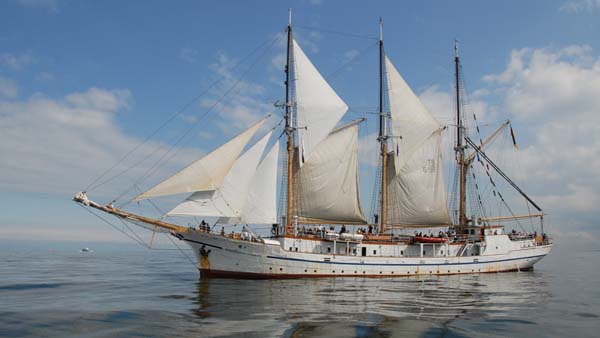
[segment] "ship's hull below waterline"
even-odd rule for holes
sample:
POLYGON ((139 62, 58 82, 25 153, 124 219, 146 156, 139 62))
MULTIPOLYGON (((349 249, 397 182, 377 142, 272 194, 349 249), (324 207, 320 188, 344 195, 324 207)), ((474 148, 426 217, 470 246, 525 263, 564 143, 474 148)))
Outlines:
MULTIPOLYGON (((534 246, 526 247, 500 254, 462 256, 418 257, 368 256, 311 253, 283 250, 281 245, 269 244, 232 239, 214 234, 195 232, 176 236, 191 246, 198 260, 198 267, 202 278, 288 279, 295 278, 352 277, 374 278, 388 277, 400 277, 420 275, 441 275, 490 273, 532 270, 534 265, 551 251, 552 245, 534 246)), ((382 246, 376 244, 365 244, 361 246, 378 247, 382 246)))

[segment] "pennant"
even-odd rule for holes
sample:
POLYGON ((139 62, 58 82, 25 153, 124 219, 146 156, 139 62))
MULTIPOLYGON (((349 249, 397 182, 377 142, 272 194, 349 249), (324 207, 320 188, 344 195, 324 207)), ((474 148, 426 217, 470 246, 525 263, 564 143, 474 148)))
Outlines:
POLYGON ((519 147, 517 143, 516 144, 516 139, 514 131, 512 127, 512 124, 510 127, 510 131, 514 147, 516 148, 514 149, 519 149, 519 147))

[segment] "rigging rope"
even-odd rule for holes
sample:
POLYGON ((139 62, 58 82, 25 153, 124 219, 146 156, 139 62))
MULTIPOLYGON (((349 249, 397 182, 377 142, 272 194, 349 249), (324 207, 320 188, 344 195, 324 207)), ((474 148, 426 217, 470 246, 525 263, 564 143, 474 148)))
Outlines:
POLYGON ((121 229, 120 229, 104 218, 91 210, 78 203, 77 202, 78 205, 88 212, 97 217, 110 226, 114 229, 120 232, 128 237, 137 243, 144 247, 147 247, 145 243, 143 241, 139 241, 135 238, 126 232, 121 229))
MULTIPOLYGON (((193 123, 159 159, 155 164, 151 167, 139 178, 134 182, 134 186, 138 185, 150 177, 157 172, 159 168, 166 163, 179 152, 182 148, 175 147, 196 127, 198 121, 201 120, 208 116, 214 109, 218 105, 235 89, 258 62, 275 44, 280 38, 278 35, 265 50, 262 54, 260 54, 257 58, 249 67, 234 83, 223 95, 217 99, 201 117, 199 120, 193 123), (172 151, 173 153, 170 157, 166 158, 172 151)), ((115 200, 120 199, 132 190, 132 186, 121 193, 115 200)), ((132 202, 135 197, 133 197, 123 205, 126 205, 132 202)))
MULTIPOLYGON (((126 173, 133 168, 137 166, 157 152, 159 148, 158 144, 154 151, 147 157, 129 166, 120 172, 97 184, 96 183, 106 176, 111 171, 157 134, 161 130, 179 116, 213 88, 218 84, 222 82, 226 78, 222 77, 221 78, 211 83, 206 89, 186 103, 148 136, 129 151, 112 166, 95 179, 86 187, 85 191, 95 189, 105 184, 126 173)), ((234 70, 258 51, 267 45, 269 46, 268 50, 282 37, 278 34, 276 37, 265 41, 235 64, 231 69, 234 70)), ((192 126, 203 120, 214 107, 211 107, 204 115, 192 123, 192 126)), ((238 81, 234 86, 237 85, 238 81)))
POLYGON ((316 27, 305 26, 301 26, 295 25, 294 28, 297 29, 309 31, 313 30, 314 31, 318 31, 326 33, 334 34, 342 36, 350 37, 355 38, 373 40, 379 40, 379 38, 374 36, 369 36, 351 33, 344 32, 328 29, 324 29, 316 27))

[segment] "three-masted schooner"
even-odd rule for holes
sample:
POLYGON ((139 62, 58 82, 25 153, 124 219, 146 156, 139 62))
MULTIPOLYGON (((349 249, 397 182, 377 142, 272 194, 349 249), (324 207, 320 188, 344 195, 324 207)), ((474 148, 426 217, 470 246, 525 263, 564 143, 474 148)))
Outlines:
POLYGON ((92 202, 83 191, 73 198, 76 202, 150 229, 166 231, 191 246, 198 260, 201 277, 273 278, 324 277, 383 277, 477 273, 528 270, 551 250, 552 244, 543 232, 543 212, 484 152, 488 140, 477 143, 466 136, 461 108, 458 49, 455 56, 456 76, 456 160, 458 167, 458 215, 453 223, 449 210, 443 172, 442 151, 442 134, 446 127, 437 122, 408 85, 384 52, 381 20, 379 39, 379 114, 380 174, 377 214, 369 226, 360 204, 358 178, 358 121, 337 127, 348 107, 316 69, 293 36, 290 14, 287 30, 287 60, 285 68, 285 124, 282 135, 287 136, 282 177, 286 184, 278 191, 285 206, 283 215, 277 216, 278 166, 280 151, 279 141, 267 147, 273 131, 268 132, 244 152, 245 148, 264 123, 263 119, 200 159, 136 197, 138 201, 159 197, 186 193, 191 195, 165 215, 215 217, 215 224, 245 224, 241 233, 226 233, 218 227, 186 227, 136 214, 108 205, 92 202), (467 217, 467 173, 474 158, 482 158, 541 213, 522 216, 467 217), (538 216, 542 228, 541 234, 518 235, 505 233, 503 227, 492 222, 538 216), (430 236, 399 234, 394 230, 402 228, 446 229, 430 236), (273 225, 272 237, 259 237, 250 230, 253 224, 273 225), (347 231, 345 225, 364 225, 369 231, 347 231))

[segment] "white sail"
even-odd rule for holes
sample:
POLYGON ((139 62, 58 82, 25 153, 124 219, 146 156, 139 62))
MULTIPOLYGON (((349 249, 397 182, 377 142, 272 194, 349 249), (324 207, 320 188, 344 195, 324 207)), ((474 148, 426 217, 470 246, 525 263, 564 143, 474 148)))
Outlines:
POLYGON ((242 211, 239 223, 254 224, 272 224, 277 222, 277 198, 276 194, 277 188, 277 174, 279 151, 279 141, 277 141, 259 165, 248 189, 247 199, 242 211))
POLYGON ((247 200, 249 187, 267 143, 272 133, 270 132, 260 140, 241 156, 237 159, 224 179, 221 187, 211 191, 203 191, 195 192, 183 202, 167 213, 167 215, 220 217, 235 218, 239 218, 242 210, 247 200))
POLYGON ((396 175, 395 161, 388 161, 387 180, 387 223, 399 225, 447 225, 451 223, 447 205, 446 194, 443 174, 441 152, 441 129, 432 134, 413 154, 411 158, 405 159, 403 166, 396 175))
POLYGON ((201 191, 209 191, 214 190, 220 187, 225 177, 244 148, 255 133, 262 125, 266 119, 263 119, 255 124, 226 143, 200 159, 194 162, 182 170, 135 198, 135 200, 140 200, 154 197, 201 191))
POLYGON ((441 132, 443 128, 427 110, 386 56, 385 62, 387 74, 388 93, 390 105, 392 136, 392 141, 394 148, 392 160, 388 162, 387 190, 388 194, 387 223, 392 224, 447 224, 451 223, 448 211, 441 155, 441 132))
POLYGON ((294 211, 300 222, 360 224, 364 224, 365 220, 359 200, 358 181, 358 125, 354 125, 337 130, 332 133, 315 148, 302 167, 296 170, 295 174, 294 197, 294 211))
POLYGON ((320 142, 325 139, 328 135, 338 123, 348 108, 344 102, 334 91, 314 66, 308 58, 295 40, 293 40, 293 49, 295 77, 295 99, 297 118, 299 150, 299 160, 301 165, 305 162, 320 142))

